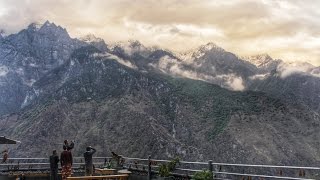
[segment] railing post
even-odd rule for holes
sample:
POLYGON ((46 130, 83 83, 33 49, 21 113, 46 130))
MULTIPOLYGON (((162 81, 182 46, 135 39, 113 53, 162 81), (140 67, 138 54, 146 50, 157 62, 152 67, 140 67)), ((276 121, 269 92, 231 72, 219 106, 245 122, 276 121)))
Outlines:
POLYGON ((152 174, 151 169, 151 157, 149 154, 148 161, 148 180, 151 180, 151 172, 152 174))
POLYGON ((299 173, 299 177, 305 177, 305 171, 302 169, 300 169, 299 173))
POLYGON ((213 172, 213 167, 212 160, 209 160, 208 164, 208 168, 210 172, 213 172))

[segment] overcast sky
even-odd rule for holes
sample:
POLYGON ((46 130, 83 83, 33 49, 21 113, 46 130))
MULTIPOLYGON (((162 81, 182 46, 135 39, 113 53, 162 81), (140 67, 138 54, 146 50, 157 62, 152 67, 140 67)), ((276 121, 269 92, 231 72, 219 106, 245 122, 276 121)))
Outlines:
POLYGON ((287 61, 307 61, 315 65, 320 65, 320 1, 310 0, 260 0, 222 0, 218 1, 210 0, 49 0, 0 0, 0 28, 4 29, 8 34, 18 32, 32 22, 43 22, 47 20, 66 28, 72 37, 78 37, 90 33, 102 38, 108 43, 132 39, 136 39, 146 45, 155 45, 175 51, 184 51, 209 42, 213 42, 225 49, 240 55, 252 55, 262 53, 268 53, 274 58, 280 58, 287 61))

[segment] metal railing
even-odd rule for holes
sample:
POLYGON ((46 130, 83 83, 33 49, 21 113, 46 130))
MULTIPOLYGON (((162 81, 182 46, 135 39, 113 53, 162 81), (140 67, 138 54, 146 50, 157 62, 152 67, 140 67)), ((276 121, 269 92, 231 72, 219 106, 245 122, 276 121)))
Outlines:
MULTIPOLYGON (((198 162, 180 161, 172 175, 181 179, 191 179, 192 175, 197 172, 208 170, 214 173, 214 179, 245 179, 251 180, 258 179, 256 180, 276 179, 299 180, 313 180, 320 179, 320 167, 291 166, 269 165, 236 164, 226 163, 215 163, 211 161, 205 162, 198 162)), ((49 159, 47 158, 11 158, 4 164, 0 164, 0 173, 5 174, 9 174, 13 172, 28 171, 33 171, 41 173, 49 173, 50 168, 49 159)), ((123 157, 124 161, 123 167, 129 169, 134 172, 140 172, 141 175, 147 176, 150 180, 159 173, 159 167, 163 164, 170 162, 169 160, 165 160, 151 159, 151 156, 147 159, 123 157)), ((93 157, 93 161, 96 167, 105 167, 108 162, 113 158, 110 157, 93 157)), ((73 157, 73 167, 74 171, 83 171, 84 159, 83 157, 73 157)))
MULTIPOLYGON (((251 180, 255 179, 259 180, 274 179, 301 180, 313 180, 320 179, 320 167, 291 166, 269 165, 238 164, 224 163, 213 163, 212 161, 204 162, 196 162, 180 161, 179 165, 177 166, 175 170, 172 174, 176 176, 185 177, 179 179, 190 179, 194 173, 206 170, 212 171, 214 175, 214 179, 245 179, 251 180)), ((169 160, 145 159, 134 158, 130 158, 124 157, 126 160, 126 167, 132 170, 138 170, 143 171, 148 174, 150 180, 152 175, 159 173, 159 168, 162 164, 170 162, 169 160)))
MULTIPOLYGON (((50 167, 49 158, 10 158, 4 163, 0 164, 0 174, 3 175, 24 174, 28 173, 31 174, 49 174, 50 170, 50 167)), ((73 171, 78 173, 83 172, 84 161, 84 157, 74 157, 73 159, 73 163, 72 167, 73 171)), ((93 161, 96 166, 97 167, 101 167, 105 165, 111 157, 93 157, 93 161)), ((2 159, 0 159, 1 163, 2 159)))

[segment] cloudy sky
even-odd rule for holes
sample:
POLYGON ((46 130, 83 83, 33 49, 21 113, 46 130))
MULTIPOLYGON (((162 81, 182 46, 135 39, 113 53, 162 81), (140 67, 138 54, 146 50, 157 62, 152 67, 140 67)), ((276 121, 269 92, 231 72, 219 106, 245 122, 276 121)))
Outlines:
POLYGON ((252 55, 262 53, 268 53, 274 58, 279 58, 289 61, 307 61, 315 65, 320 65, 320 10, 320 1, 307 0, 233 0, 108 0, 0 0, 0 28, 4 29, 7 34, 18 32, 32 22, 43 22, 47 20, 66 28, 72 37, 79 37, 86 34, 91 33, 102 38, 108 43, 136 39, 146 45, 155 45, 175 51, 184 51, 209 42, 213 42, 225 49, 240 55, 252 55))

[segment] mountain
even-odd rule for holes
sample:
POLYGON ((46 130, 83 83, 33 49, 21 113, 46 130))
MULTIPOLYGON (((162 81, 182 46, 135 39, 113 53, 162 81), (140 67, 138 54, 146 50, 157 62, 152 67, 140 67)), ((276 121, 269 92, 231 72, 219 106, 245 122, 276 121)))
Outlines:
POLYGON ((306 63, 280 63, 277 67, 270 75, 267 75, 262 78, 255 78, 249 86, 249 89, 256 91, 265 92, 271 96, 280 98, 290 103, 295 104, 301 104, 306 106, 315 112, 320 113, 320 75, 319 71, 320 67, 316 67, 310 64, 306 63))
POLYGON ((183 54, 177 54, 163 49, 146 47, 138 41, 131 41, 107 46, 104 41, 91 35, 81 39, 71 39, 65 29, 50 22, 42 24, 33 24, 18 33, 7 36, 0 43, 0 81, 1 105, 0 130, 3 135, 23 141, 19 145, 10 147, 10 156, 28 157, 35 156, 47 157, 54 149, 61 150, 61 143, 64 139, 75 140, 74 156, 81 156, 87 145, 97 147, 97 156, 108 156, 112 150, 125 156, 146 158, 149 154, 154 158, 168 158, 179 156, 184 160, 205 161, 212 159, 217 162, 261 164, 273 164, 319 166, 320 148, 318 141, 320 127, 319 106, 319 68, 305 64, 295 65, 281 62, 273 69, 264 68, 276 61, 264 56, 248 62, 212 43, 207 44, 183 54))
POLYGON ((200 47, 183 53, 164 56, 156 63, 153 63, 152 65, 163 72, 176 76, 189 78, 198 80, 202 80, 208 82, 219 85, 222 87, 232 90, 240 91, 246 89, 246 81, 248 78, 256 73, 257 69, 254 65, 240 59, 235 55, 231 53, 224 50, 213 43, 209 43, 200 47))
POLYGON ((319 71, 320 67, 316 67, 308 63, 299 62, 291 63, 287 63, 280 60, 274 60, 268 54, 263 54, 244 58, 249 62, 255 65, 259 70, 257 74, 250 77, 251 80, 248 84, 247 88, 254 91, 265 92, 271 96, 280 98, 289 103, 294 104, 300 104, 305 106, 318 113, 320 113, 320 75, 319 71))
POLYGON ((200 47, 184 55, 188 55, 182 58, 197 68, 197 71, 204 72, 211 72, 214 68, 217 74, 224 74, 228 73, 235 74, 239 76, 246 77, 255 73, 255 67, 245 61, 240 59, 234 54, 226 51, 213 43, 209 43, 200 47), (190 58, 190 54, 192 54, 191 56, 190 58))
POLYGON ((111 46, 111 53, 116 55, 126 61, 129 62, 143 71, 153 71, 165 73, 177 77, 182 77, 205 81, 233 90, 246 90, 247 83, 248 78, 256 74, 258 70, 258 68, 246 61, 240 59, 235 55, 219 47, 213 43, 209 43, 193 50, 183 53, 174 53, 167 50, 156 48, 147 48, 138 41, 129 41, 115 44, 111 46))
POLYGON ((108 155, 111 150, 130 157, 144 157, 151 155, 155 158, 167 158, 178 156, 183 159, 204 161, 208 159, 213 159, 218 162, 243 163, 309 164, 316 165, 319 146, 317 142, 320 122, 319 115, 310 112, 302 106, 295 106, 289 105, 276 98, 272 98, 263 93, 255 92, 234 92, 206 82, 180 78, 175 78, 162 74, 144 73, 120 64, 114 59, 96 55, 102 52, 92 46, 87 46, 75 50, 68 61, 44 76, 32 85, 39 94, 35 101, 18 113, 4 116, 0 120, 0 129, 3 134, 22 141, 20 145, 13 147, 11 153, 16 156, 48 156, 52 149, 61 149, 59 143, 66 139, 72 139, 76 141, 75 156, 81 156, 86 146, 91 145, 98 149, 97 156, 108 155))
POLYGON ((1 83, 0 114, 15 112, 24 106, 24 101, 28 90, 32 89, 32 84, 38 80, 39 78, 52 69, 64 63, 65 60, 69 58, 71 51, 79 46, 77 41, 71 39, 65 29, 61 28, 61 27, 47 21, 41 26, 35 23, 29 25, 28 28, 23 30, 16 34, 10 35, 4 38, 0 44, 0 65, 3 73, 0 79, 1 83))
MULTIPOLYGON (((265 54, 258 55, 245 58, 239 58, 234 54, 230 53, 213 43, 209 43, 193 50, 180 54, 176 54, 169 51, 157 48, 150 48, 145 46, 138 41, 134 40, 130 40, 127 42, 122 42, 111 45, 109 50, 101 38, 97 38, 92 35, 89 35, 81 39, 82 41, 95 46, 102 51, 111 53, 111 55, 115 55, 119 62, 129 67, 137 68, 142 71, 148 71, 164 73, 177 77, 182 77, 209 82, 231 90, 243 91, 244 90, 253 90, 266 92, 273 96, 280 97, 277 95, 282 94, 267 90, 274 87, 270 86, 269 88, 263 86, 265 83, 264 79, 274 75, 281 74, 281 77, 292 71, 299 71, 299 65, 293 68, 284 68, 293 66, 288 64, 280 60, 274 60, 269 55, 265 54)), ((309 68, 309 73, 317 72, 315 68, 309 68)), ((317 98, 318 94, 312 94, 317 98)), ((303 95, 299 96, 304 99, 303 95)), ((308 87, 312 89, 316 87, 308 87)), ((295 94, 291 99, 294 99, 295 94)), ((297 82, 291 81, 295 84, 297 82)))
MULTIPOLYGON (((15 34, 10 35, 4 38, 0 44, 0 66, 2 71, 0 78, 0 115, 20 111, 18 110, 26 105, 25 101, 29 101, 27 92, 32 91, 33 89, 32 85, 47 73, 65 63, 69 59, 72 52, 77 48, 88 45, 86 42, 70 38, 68 32, 63 28, 47 21, 43 24, 35 23, 30 24, 27 28, 15 34)), ((99 42, 99 48, 102 42, 99 42)))

